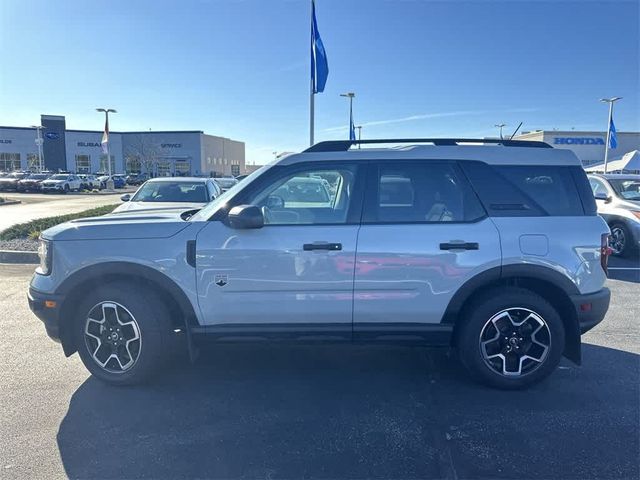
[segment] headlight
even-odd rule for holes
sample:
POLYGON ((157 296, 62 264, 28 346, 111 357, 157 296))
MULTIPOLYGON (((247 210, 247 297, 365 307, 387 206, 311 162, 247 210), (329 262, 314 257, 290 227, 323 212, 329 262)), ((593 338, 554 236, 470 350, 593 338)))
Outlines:
POLYGON ((48 275, 51 273, 52 255, 51 242, 47 240, 40 238, 39 241, 38 253, 40 262, 36 272, 42 275, 48 275))

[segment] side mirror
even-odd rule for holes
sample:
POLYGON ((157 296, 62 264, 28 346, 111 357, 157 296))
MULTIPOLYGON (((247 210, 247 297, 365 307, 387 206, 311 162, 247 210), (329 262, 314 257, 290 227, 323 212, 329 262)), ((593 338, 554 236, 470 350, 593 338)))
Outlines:
POLYGON ((599 192, 594 195, 594 196, 596 200, 601 200, 606 202, 604 203, 607 203, 611 201, 611 198, 607 193, 603 192, 599 192))
POLYGON ((120 197, 123 202, 127 202, 130 201, 131 197, 131 195, 129 194, 125 194, 120 197))
POLYGON ((262 228, 264 225, 264 217, 260 208, 253 205, 241 205, 234 207, 229 211, 228 218, 229 227, 236 229, 251 229, 262 228))

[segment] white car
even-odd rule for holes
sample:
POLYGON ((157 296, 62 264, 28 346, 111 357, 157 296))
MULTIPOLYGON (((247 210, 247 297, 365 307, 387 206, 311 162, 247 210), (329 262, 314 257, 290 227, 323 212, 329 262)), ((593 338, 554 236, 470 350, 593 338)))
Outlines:
POLYGON ((237 184, 239 183, 237 179, 233 177, 219 177, 214 179, 217 184, 218 184, 222 191, 223 192, 225 192, 233 187, 237 184))
POLYGON ((176 177, 163 177, 149 180, 142 185, 133 196, 126 194, 121 197, 124 203, 115 209, 113 213, 138 210, 176 209, 181 210, 199 209, 217 197, 222 193, 219 186, 210 178, 176 177))
MULTIPOLYGON (((195 213, 177 211, 121 214, 72 221, 41 232, 39 265, 29 287, 29 303, 51 337, 59 340, 66 356, 77 351, 88 370, 99 379, 114 385, 140 383, 172 359, 174 344, 194 354, 200 341, 258 342, 271 341, 381 343, 451 346, 473 378, 498 388, 517 389, 531 385, 552 374, 563 356, 579 364, 581 360, 581 336, 604 319, 611 298, 606 282, 609 227, 596 213, 596 203, 580 161, 571 150, 555 149, 542 142, 478 139, 424 139, 402 148, 352 148, 354 141, 333 141, 316 144, 304 152, 277 159, 195 213)), ((200 193, 210 179, 174 179, 149 180, 135 195, 163 203, 167 193, 200 193)), ((542 389, 562 391, 562 381, 576 381, 562 374, 542 389)), ((605 368, 596 354, 588 350, 590 368, 605 368)), ((403 142, 384 140, 367 140, 365 145, 403 142)))
POLYGON ((101 183, 95 175, 91 174, 77 174, 81 182, 81 188, 92 189, 101 189, 101 183))
POLYGON ((71 191, 79 191, 81 187, 81 180, 77 175, 66 173, 54 174, 48 179, 43 181, 41 185, 42 192, 52 192, 67 193, 71 191))

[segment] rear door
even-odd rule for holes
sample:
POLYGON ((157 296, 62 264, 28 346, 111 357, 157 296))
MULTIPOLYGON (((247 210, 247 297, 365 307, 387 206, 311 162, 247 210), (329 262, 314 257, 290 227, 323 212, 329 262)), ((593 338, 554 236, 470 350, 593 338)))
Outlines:
POLYGON ((500 265, 501 255, 498 232, 470 187, 464 175, 455 162, 422 161, 375 162, 371 165, 367 184, 362 224, 359 235, 355 271, 354 298, 354 336, 366 337, 379 334, 390 335, 419 331, 423 327, 440 323, 449 302, 465 281, 482 271, 500 265))

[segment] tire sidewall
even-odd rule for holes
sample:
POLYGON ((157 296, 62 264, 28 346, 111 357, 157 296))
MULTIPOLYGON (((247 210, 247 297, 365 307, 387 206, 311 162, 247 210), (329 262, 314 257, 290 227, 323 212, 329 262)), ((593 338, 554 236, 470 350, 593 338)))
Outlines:
POLYGON ((631 250, 631 245, 630 241, 632 241, 630 232, 628 228, 622 223, 613 223, 610 228, 613 232, 613 229, 618 228, 623 232, 625 242, 623 249, 619 252, 612 254, 615 256, 620 257, 624 257, 628 256, 631 250))
POLYGON ((461 330, 458 345, 461 360, 473 377, 488 385, 503 389, 518 389, 527 387, 540 381, 553 372, 559 363, 564 350, 565 340, 564 325, 558 313, 548 302, 538 295, 527 290, 514 288, 507 288, 492 292, 488 295, 484 296, 466 310, 465 323, 461 330), (487 321, 496 314, 510 308, 524 308, 532 311, 539 315, 546 323, 550 331, 551 344, 543 364, 533 371, 518 377, 507 377, 500 374, 488 366, 483 357, 480 345, 480 335, 487 321))
POLYGON ((133 285, 125 285, 107 284, 86 296, 79 305, 74 323, 74 336, 79 355, 85 366, 94 376, 110 384, 117 385, 126 385, 140 383, 148 379, 151 375, 161 364, 164 356, 163 339, 167 334, 168 317, 166 309, 162 308, 161 300, 152 292, 133 285), (123 373, 114 373, 106 371, 93 360, 85 341, 84 332, 86 319, 93 306, 105 301, 112 301, 118 303, 127 309, 134 317, 139 327, 141 340, 140 353, 133 367, 123 373))

